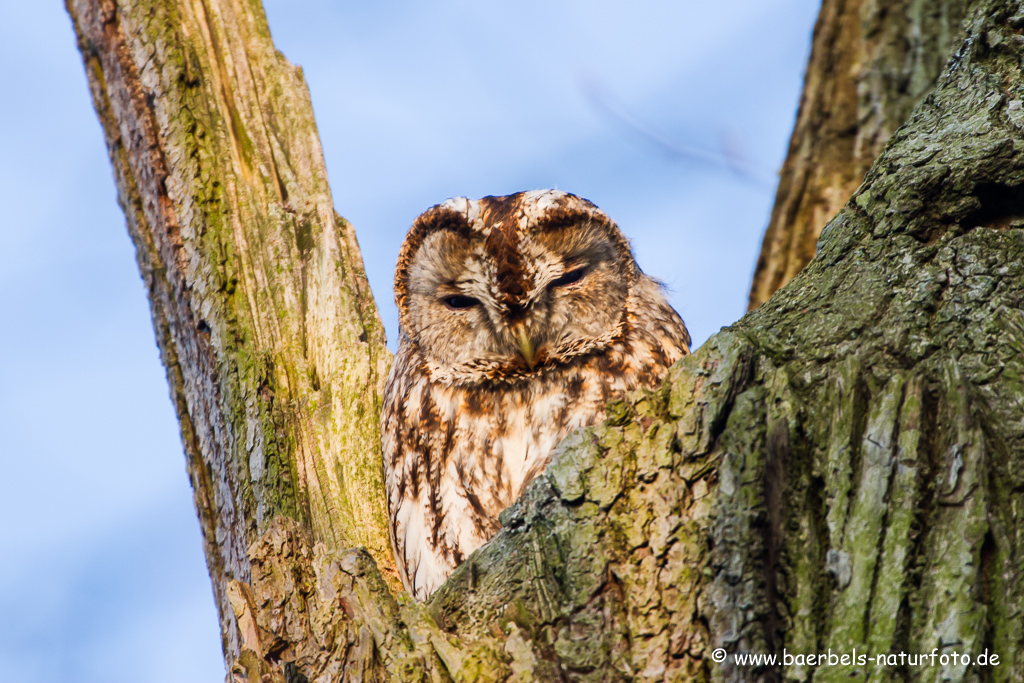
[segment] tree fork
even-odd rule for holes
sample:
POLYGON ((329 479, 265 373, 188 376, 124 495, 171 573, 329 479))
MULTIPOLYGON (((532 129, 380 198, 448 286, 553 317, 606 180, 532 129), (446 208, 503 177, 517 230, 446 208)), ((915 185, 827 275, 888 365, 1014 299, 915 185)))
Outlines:
MULTIPOLYGON (((159 210, 182 197, 174 182, 154 183, 139 160, 154 150, 128 134, 146 129, 118 99, 116 60, 80 27, 90 80, 117 96, 97 97, 131 230, 145 217, 150 242, 136 238, 188 450, 201 515, 217 556, 225 629, 235 680, 632 681, 847 680, 852 674, 889 680, 1018 680, 1024 676, 1024 587, 1019 496, 1024 483, 1024 144, 1024 9, 1018 1, 979 0, 973 6, 966 37, 932 92, 894 135, 853 199, 823 230, 818 255, 805 270, 766 303, 672 368, 664 386, 611 406, 606 423, 569 435, 550 466, 502 517, 503 531, 466 561, 426 604, 417 604, 390 589, 373 551, 346 549, 314 522, 313 486, 289 479, 293 509, 273 497, 260 518, 251 498, 224 496, 218 485, 247 486, 248 459, 210 467, 205 458, 240 447, 234 431, 212 429, 193 383, 232 390, 221 416, 236 415, 245 393, 224 379, 230 349, 210 308, 191 307, 214 320, 208 330, 155 298, 173 299, 200 259, 161 245, 177 233, 183 246, 198 238, 183 221, 175 234, 159 210), (886 660, 846 668, 798 661, 751 666, 708 658, 716 647, 736 653, 930 653, 935 649, 947 659, 931 666, 886 660), (1000 657, 999 666, 981 667, 959 658, 987 651, 1000 657), (248 542, 243 556, 230 543, 248 542)), ((124 91, 143 93, 161 83, 144 75, 162 63, 168 47, 158 42, 133 57, 142 76, 124 91)), ((265 366, 256 393, 275 409, 296 373, 265 366)), ((264 434, 305 434, 282 407, 264 434)), ((246 249, 289 243, 263 224, 246 249)), ((74 11, 80 25, 111 27, 113 19, 74 11)), ((229 255, 244 265, 256 258, 239 248, 229 255)), ((262 168, 251 182, 275 187, 262 168)), ((184 128, 183 142, 211 131, 184 128)), ((259 352, 271 336, 250 333, 259 352)), ((155 122, 175 120, 156 106, 155 122)))

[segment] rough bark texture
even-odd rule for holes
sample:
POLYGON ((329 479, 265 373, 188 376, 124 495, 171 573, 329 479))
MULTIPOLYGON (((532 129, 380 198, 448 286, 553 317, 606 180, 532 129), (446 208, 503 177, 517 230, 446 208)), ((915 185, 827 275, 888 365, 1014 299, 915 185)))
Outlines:
MULTIPOLYGON (((343 411, 374 406, 385 356, 365 340, 334 356, 322 333, 372 318, 355 263, 350 232, 334 230, 318 153, 312 125, 283 128, 278 116, 308 110, 307 98, 274 100, 285 88, 259 85, 277 68, 301 91, 301 83, 269 47, 245 70, 237 53, 209 36, 266 36, 263 22, 211 29, 213 0, 177 9, 102 6, 71 1, 152 306, 179 413, 220 597, 235 681, 667 681, 812 680, 1014 681, 1024 679, 1024 508, 1024 317, 1024 11, 1019 0, 976 1, 964 41, 934 89, 892 138, 854 198, 822 233, 818 258, 768 302, 674 367, 662 388, 612 405, 607 423, 570 435, 547 470, 502 517, 503 531, 462 565, 426 605, 393 593, 379 566, 385 554, 339 546, 362 541, 342 527, 343 502, 327 506, 318 472, 340 455, 311 399, 328 391, 361 398, 323 404, 336 421, 354 419, 343 411), (865 664, 738 663, 736 653, 783 653, 871 654, 865 664), (876 655, 933 652, 948 657, 933 666, 874 660, 876 655), (950 654, 987 652, 1000 656, 997 667, 947 661, 950 654), (324 370, 356 352, 363 374, 324 370), (235 79, 261 92, 262 108, 234 93, 235 79), (730 655, 718 664, 707 655, 719 647, 730 655), (316 197, 288 211, 289 197, 316 197), (277 130, 298 131, 287 147, 277 130), (182 46, 203 44, 205 58, 182 46)), ((376 442, 363 455, 376 459, 376 442)))
POLYGON ((906 120, 913 108, 933 86, 959 37, 966 0, 824 0, 815 29, 800 107, 751 287, 749 311, 758 307, 807 265, 814 255, 821 230, 851 196, 893 132, 906 120))
POLYGON ((366 546, 389 578, 394 575, 386 529, 377 417, 389 356, 351 225, 335 215, 308 93, 300 71, 275 51, 260 3, 207 0, 68 0, 96 109, 104 128, 119 192, 151 304, 155 330, 179 419, 225 640, 225 652, 232 660, 241 652, 226 585, 230 579, 250 580, 249 546, 278 515, 295 519, 326 547, 366 546))
POLYGON ((504 515, 502 532, 461 567, 425 606, 390 597, 368 555, 360 551, 329 552, 284 521, 250 548, 256 569, 241 614, 252 614, 245 656, 236 674, 301 675, 309 680, 552 681, 829 680, 1010 681, 1024 679, 1024 511, 1020 504, 1024 479, 1024 172, 1024 7, 1001 1, 979 2, 968 35, 934 90, 893 137, 853 200, 825 229, 816 260, 768 302, 673 368, 662 390, 616 404, 607 423, 572 435, 560 448, 552 465, 504 515), (871 660, 832 666, 800 660, 741 665, 736 653, 869 655, 871 660), (977 655, 998 654, 998 665, 979 665, 977 655), (707 656, 719 647, 730 654, 721 664, 707 656))

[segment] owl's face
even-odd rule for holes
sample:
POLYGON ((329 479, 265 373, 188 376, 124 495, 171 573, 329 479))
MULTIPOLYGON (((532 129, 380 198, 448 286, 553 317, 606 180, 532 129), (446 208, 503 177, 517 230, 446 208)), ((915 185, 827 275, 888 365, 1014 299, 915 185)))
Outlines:
POLYGON ((529 374, 551 364, 568 362, 575 355, 594 352, 621 337, 627 295, 639 272, 627 242, 611 220, 586 200, 559 191, 540 191, 476 200, 454 199, 432 208, 417 219, 403 245, 396 275, 396 296, 403 333, 417 345, 424 359, 436 367, 453 371, 467 382, 475 377, 491 379, 529 374))

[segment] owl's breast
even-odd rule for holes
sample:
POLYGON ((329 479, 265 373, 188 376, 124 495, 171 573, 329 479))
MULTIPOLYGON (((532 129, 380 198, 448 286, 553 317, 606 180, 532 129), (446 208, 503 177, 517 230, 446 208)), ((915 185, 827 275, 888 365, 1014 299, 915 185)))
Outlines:
POLYGON ((409 348, 400 347, 396 363, 405 365, 405 372, 394 373, 386 389, 383 437, 386 478, 395 547, 407 586, 417 596, 424 599, 470 554, 500 531, 499 516, 547 466, 559 442, 575 429, 595 424, 605 418, 607 402, 641 386, 653 386, 665 369, 667 357, 630 343, 615 343, 600 353, 539 373, 520 383, 450 384, 431 375, 426 363, 420 362, 409 348))
POLYGON ((535 381, 518 387, 480 388, 455 388, 450 392, 453 439, 445 469, 450 486, 445 487, 446 500, 457 508, 463 499, 476 517, 486 521, 479 530, 484 540, 498 530, 495 524, 500 512, 514 502, 526 487, 547 465, 558 443, 574 429, 594 424, 604 418, 606 399, 622 391, 592 370, 588 363, 559 372, 548 373, 535 381))

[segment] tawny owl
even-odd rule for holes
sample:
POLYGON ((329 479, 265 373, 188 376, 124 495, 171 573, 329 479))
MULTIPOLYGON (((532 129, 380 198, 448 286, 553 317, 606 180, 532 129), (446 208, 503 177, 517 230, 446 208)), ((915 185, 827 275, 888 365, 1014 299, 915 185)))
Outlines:
POLYGON ((391 536, 405 589, 422 601, 443 583, 457 565, 499 531, 499 515, 546 466, 558 442, 572 430, 602 421, 607 401, 639 387, 656 387, 671 364, 689 352, 689 336, 682 320, 666 300, 658 283, 641 272, 619 228, 590 202, 568 193, 548 190, 472 200, 456 198, 434 207, 416 219, 401 249, 394 282, 401 329, 397 354, 386 384, 382 421, 382 442, 391 536))

